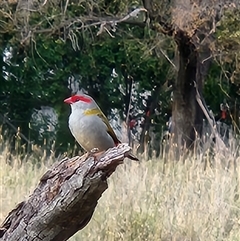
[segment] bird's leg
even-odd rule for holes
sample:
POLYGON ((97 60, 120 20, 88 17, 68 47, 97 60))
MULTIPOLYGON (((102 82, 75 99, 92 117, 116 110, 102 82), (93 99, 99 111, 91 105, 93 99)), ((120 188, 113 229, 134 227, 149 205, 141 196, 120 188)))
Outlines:
POLYGON ((99 151, 99 149, 98 148, 94 148, 89 152, 89 156, 93 156, 95 161, 98 161, 99 157, 100 156, 106 151, 99 151))

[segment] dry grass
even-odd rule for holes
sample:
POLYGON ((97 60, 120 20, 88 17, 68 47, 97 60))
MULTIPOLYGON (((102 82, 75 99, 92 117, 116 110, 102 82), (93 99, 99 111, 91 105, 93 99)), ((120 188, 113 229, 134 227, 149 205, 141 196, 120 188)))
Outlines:
MULTIPOLYGON (((69 240, 99 240, 103 241, 128 240, 159 240, 166 241, 174 240, 178 241, 197 240, 209 241, 214 240, 240 240, 240 201, 239 196, 240 166, 239 164, 234 171, 233 165, 227 169, 220 166, 220 161, 229 157, 219 156, 214 167, 205 166, 200 158, 186 158, 184 165, 182 160, 178 161, 169 160, 164 164, 162 160, 154 160, 138 164, 127 161, 124 165, 118 167, 116 171, 109 180, 109 187, 105 192, 100 200, 93 217, 88 226, 69 240)), ((25 163, 20 166, 17 156, 11 165, 7 164, 8 154, 5 149, 0 155, 0 223, 16 204, 26 198, 34 189, 40 177, 47 169, 46 165, 34 165, 33 157, 29 157, 25 163)), ((236 158, 237 163, 240 158, 236 158)))

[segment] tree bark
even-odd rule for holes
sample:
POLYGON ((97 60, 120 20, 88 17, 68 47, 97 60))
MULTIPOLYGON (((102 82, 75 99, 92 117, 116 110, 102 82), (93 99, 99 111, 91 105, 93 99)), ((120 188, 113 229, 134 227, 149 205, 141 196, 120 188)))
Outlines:
POLYGON ((115 170, 118 165, 122 163, 124 158, 131 149, 127 144, 122 144, 117 147, 113 148, 102 154, 86 154, 81 157, 77 156, 70 159, 66 158, 57 163, 41 177, 39 184, 27 201, 22 202, 13 210, 9 214, 3 223, 0 227, 0 240, 17 241, 23 240, 46 241, 61 241, 66 240, 79 230, 85 227, 88 223, 92 216, 98 201, 102 194, 107 188, 107 179, 115 170))
POLYGON ((198 70, 199 66, 199 58, 197 50, 195 46, 192 41, 184 31, 179 30, 175 38, 178 46, 179 54, 179 69, 178 74, 174 88, 173 93, 173 107, 172 111, 173 129, 173 141, 180 147, 185 146, 188 148, 190 148, 195 140, 197 135, 201 135, 202 126, 203 120, 203 113, 196 100, 196 88, 198 88, 200 95, 202 92, 202 79, 196 73, 200 74, 198 70))

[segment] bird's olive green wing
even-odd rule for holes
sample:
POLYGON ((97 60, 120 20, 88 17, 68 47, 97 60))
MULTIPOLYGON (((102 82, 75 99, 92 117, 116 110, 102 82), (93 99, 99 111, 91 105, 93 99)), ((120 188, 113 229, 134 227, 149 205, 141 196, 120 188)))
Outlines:
POLYGON ((120 142, 117 137, 114 131, 110 125, 107 118, 106 117, 101 111, 100 109, 96 108, 94 109, 89 109, 84 112, 85 115, 96 115, 104 122, 107 127, 107 131, 109 135, 113 138, 115 144, 121 143, 120 142))
POLYGON ((103 121, 106 125, 107 127, 107 131, 109 135, 113 138, 115 144, 121 143, 120 142, 117 137, 114 131, 110 125, 108 121, 108 120, 105 115, 101 112, 101 113, 98 114, 98 115, 103 121))

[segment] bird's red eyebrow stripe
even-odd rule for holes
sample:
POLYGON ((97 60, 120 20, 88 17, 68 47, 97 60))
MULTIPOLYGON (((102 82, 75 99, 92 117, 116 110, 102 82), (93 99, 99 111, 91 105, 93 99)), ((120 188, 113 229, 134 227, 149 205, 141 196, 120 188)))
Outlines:
POLYGON ((73 102, 76 102, 78 100, 88 103, 92 102, 91 101, 91 99, 85 96, 76 95, 71 97, 73 102))

